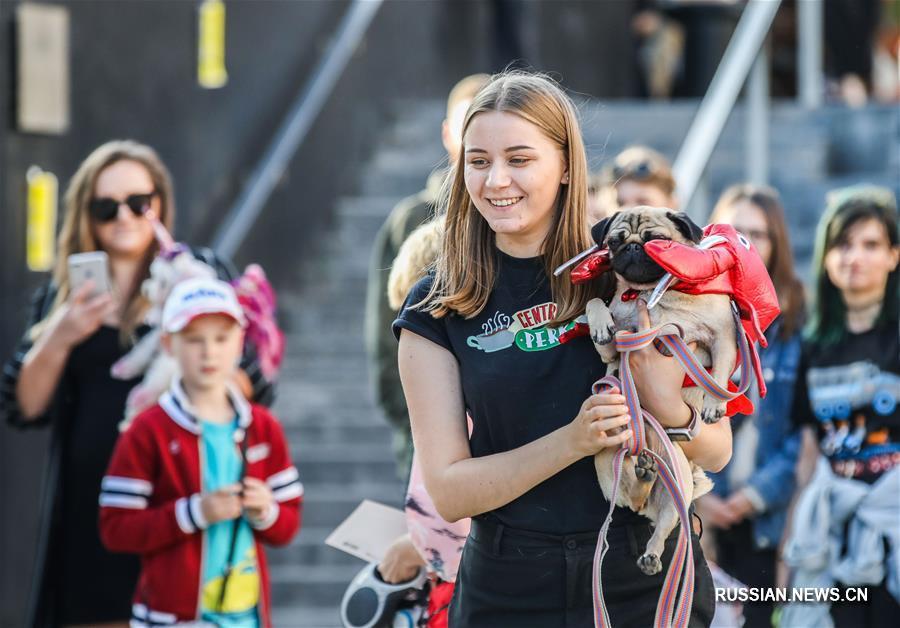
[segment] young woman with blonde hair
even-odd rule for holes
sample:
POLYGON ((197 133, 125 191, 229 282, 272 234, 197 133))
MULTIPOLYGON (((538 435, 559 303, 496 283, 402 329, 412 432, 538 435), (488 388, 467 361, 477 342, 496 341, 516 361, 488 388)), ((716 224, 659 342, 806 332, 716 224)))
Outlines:
MULTIPOLYGON (((134 341, 149 330, 142 320, 149 304, 139 289, 158 250, 151 224, 143 215, 151 209, 170 230, 174 222, 174 199, 170 175, 153 148, 131 141, 111 141, 95 149, 81 164, 65 192, 65 212, 51 281, 36 292, 26 331, 15 355, 5 366, 0 384, 0 413, 17 428, 53 426, 43 498, 39 545, 27 625, 123 624, 131 615, 131 599, 139 567, 133 557, 108 553, 102 547, 96 527, 101 480, 114 447, 128 392, 139 380, 122 381, 111 378, 110 366, 129 350, 134 341), (109 258, 110 293, 91 297, 89 285, 72 290, 67 263, 70 254, 103 250, 109 258)), ((263 379, 250 351, 245 357, 241 386, 257 400, 271 400, 271 385, 263 379)), ((194 255, 213 266, 222 278, 232 278, 233 270, 207 249, 198 249, 194 255)))
MULTIPOLYGON (((552 276, 552 269, 591 245, 586 216, 587 172, 585 154, 574 104, 557 85, 545 77, 522 73, 499 74, 473 99, 463 126, 463 155, 452 172, 445 198, 446 230, 434 272, 415 285, 394 327, 400 342, 400 370, 426 486, 439 513, 449 522, 472 516, 472 527, 462 557, 450 613, 450 626, 592 626, 591 568, 598 533, 609 506, 599 487, 591 456, 605 447, 620 447, 630 433, 608 434, 629 420, 619 391, 590 396, 591 384, 605 374, 605 367, 587 337, 559 344, 558 328, 583 312, 588 299, 601 295, 602 286, 573 284, 552 276), (467 435, 466 412, 474 422, 472 436, 467 435)), ((609 536, 611 547, 602 575, 607 603, 614 626, 651 625, 664 574, 645 576, 634 564, 651 533, 648 521, 629 511, 617 512, 609 536)), ((636 376, 643 405, 668 426, 688 424, 691 412, 679 397, 684 373, 674 360, 651 350, 635 355, 636 376)), ((702 427, 698 436, 684 447, 687 455, 705 467, 719 469, 730 457, 730 427, 726 421, 702 427)), ((711 578, 698 548, 693 623, 709 625, 714 607, 711 578)), ((675 540, 673 536, 662 561, 669 564, 675 540)))

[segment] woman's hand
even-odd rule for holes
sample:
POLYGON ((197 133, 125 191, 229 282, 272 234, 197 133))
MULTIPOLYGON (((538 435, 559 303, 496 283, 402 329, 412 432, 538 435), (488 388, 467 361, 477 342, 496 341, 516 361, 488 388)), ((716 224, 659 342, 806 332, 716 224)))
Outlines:
POLYGON ((392 543, 377 568, 384 581, 390 584, 394 584, 408 581, 415 577, 421 567, 425 566, 425 563, 413 544, 409 534, 405 534, 392 543))
POLYGON ((114 307, 111 295, 104 294, 93 297, 89 296, 94 284, 89 280, 69 297, 68 302, 62 305, 54 314, 49 323, 48 332, 54 341, 67 350, 77 345, 90 336, 101 326, 105 318, 110 315, 114 307))
POLYGON ((46 412, 52 400, 73 347, 82 342, 99 328, 106 316, 112 313, 115 308, 110 294, 89 298, 93 283, 88 281, 51 315, 46 327, 26 355, 16 385, 16 398, 23 418, 28 421, 37 419, 46 412))
POLYGON ((724 503, 731 513, 735 523, 739 523, 756 512, 754 505, 747 496, 746 492, 740 490, 731 494, 724 503))
POLYGON ((627 441, 631 434, 631 429, 618 430, 626 425, 630 419, 624 397, 616 387, 608 392, 592 395, 585 400, 578 414, 568 427, 571 446, 581 457, 591 456, 608 447, 618 446, 627 441))
POLYGON ((733 525, 738 523, 730 507, 719 496, 712 493, 708 493, 696 499, 695 506, 698 514, 705 525, 710 525, 719 529, 728 529, 733 525))
MULTIPOLYGON (((684 427, 691 421, 691 410, 683 400, 681 393, 685 372, 676 358, 663 355, 652 345, 630 354, 630 363, 632 375, 642 407, 649 412, 665 427, 684 427)), ((648 329, 651 325, 649 314, 646 304, 642 299, 637 299, 638 325, 639 332, 648 329)))

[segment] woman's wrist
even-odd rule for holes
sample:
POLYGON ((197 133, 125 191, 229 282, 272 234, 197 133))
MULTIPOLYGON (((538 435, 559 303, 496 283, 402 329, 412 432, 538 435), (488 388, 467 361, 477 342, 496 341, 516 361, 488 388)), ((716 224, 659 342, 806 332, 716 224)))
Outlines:
POLYGON ((558 442, 558 447, 564 459, 562 468, 566 468, 585 457, 592 455, 592 452, 582 450, 579 432, 574 423, 574 421, 559 428, 550 435, 558 442))
POLYGON ((656 417, 659 422, 663 427, 668 428, 686 429, 690 427, 694 416, 693 410, 683 401, 678 405, 673 404, 672 410, 668 411, 661 416, 656 417))
POLYGON ((63 360, 67 359, 68 355, 76 343, 64 332, 58 320, 37 340, 36 345, 40 351, 46 355, 51 355, 63 360))

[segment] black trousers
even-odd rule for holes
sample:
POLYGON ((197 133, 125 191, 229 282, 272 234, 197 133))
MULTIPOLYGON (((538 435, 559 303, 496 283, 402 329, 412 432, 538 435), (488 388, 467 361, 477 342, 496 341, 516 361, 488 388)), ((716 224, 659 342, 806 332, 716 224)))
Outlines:
MULTIPOLYGON (((598 532, 590 532, 559 537, 506 528, 497 523, 473 520, 472 528, 464 548, 449 616, 449 628, 589 628, 593 627, 592 568, 598 532)), ((604 596, 613 628, 645 628, 652 626, 659 594, 677 541, 677 527, 666 543, 662 572, 653 576, 642 574, 636 563, 652 533, 649 523, 613 526, 608 534, 609 547, 601 574, 604 596)), ((709 627, 715 610, 715 593, 711 575, 700 548, 698 538, 692 534, 696 579, 690 626, 694 628, 709 627)))

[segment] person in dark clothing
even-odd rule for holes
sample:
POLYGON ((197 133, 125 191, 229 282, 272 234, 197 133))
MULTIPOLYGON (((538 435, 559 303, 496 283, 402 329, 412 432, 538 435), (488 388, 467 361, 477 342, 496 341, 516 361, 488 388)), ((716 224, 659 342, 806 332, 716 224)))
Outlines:
MULTIPOLYGON (((409 428, 409 419, 397 368, 397 346, 389 327, 397 314, 396 308, 391 307, 388 296, 388 284, 391 268, 402 244, 414 230, 433 216, 443 177, 443 171, 437 171, 429 177, 425 190, 403 200, 395 206, 376 236, 368 278, 365 324, 365 337, 376 401, 394 430, 393 444, 399 478, 407 478, 412 458, 412 441, 409 428)), ((451 91, 447 103, 447 116, 442 125, 442 141, 452 165, 459 156, 462 119, 473 97, 489 79, 488 75, 477 74, 466 77, 457 83, 451 91)))
MULTIPOLYGON (((11 360, 5 365, 0 383, 0 413, 16 428, 49 427, 53 430, 43 493, 38 552, 27 618, 27 626, 124 624, 131 615, 131 597, 138 575, 138 562, 134 556, 108 553, 101 545, 97 525, 101 481, 119 432, 128 392, 139 380, 122 381, 111 378, 110 367, 150 328, 142 322, 149 303, 140 291, 158 248, 150 222, 142 214, 152 209, 167 228, 174 223, 174 200, 169 173, 153 149, 132 141, 111 141, 97 148, 84 160, 70 182, 65 197, 66 210, 52 280, 36 292, 23 338, 11 360), (99 250, 108 254, 111 292, 92 297, 89 283, 75 289, 70 284, 67 261, 70 254, 99 250)), ((259 402, 271 403, 273 388, 260 374, 251 347, 247 349, 237 383, 245 395, 259 402)), ((233 268, 206 248, 194 253, 226 280, 234 276, 233 268)))
POLYGON ((527 36, 526 31, 530 17, 529 13, 532 8, 526 3, 515 0, 490 0, 488 4, 489 11, 490 27, 489 33, 491 70, 495 72, 501 71, 506 68, 517 68, 522 69, 535 64, 535 58, 527 58, 526 47, 527 36))
POLYGON ((897 588, 900 566, 900 502, 897 498, 900 481, 900 298, 900 238, 896 200, 890 190, 873 186, 855 186, 832 193, 817 231, 813 265, 815 293, 809 329, 804 342, 793 401, 792 419, 804 431, 798 482, 803 486, 793 509, 790 534, 785 546, 785 561, 794 569, 792 587, 867 587, 867 602, 855 602, 847 597, 818 604, 789 604, 782 615, 782 625, 893 626, 900 611, 900 592, 897 588), (807 478, 811 460, 816 472, 807 478))
MULTIPOLYGON (((583 312, 589 299, 606 295, 602 282, 576 285, 549 272, 590 245, 586 213, 587 177, 586 157, 575 107, 559 86, 543 76, 512 71, 497 76, 475 96, 463 124, 463 155, 454 168, 447 200, 443 246, 433 271, 414 287, 393 328, 399 339, 399 366, 426 487, 439 514, 449 523, 472 516, 472 529, 463 551, 450 610, 450 627, 539 626, 543 628, 593 625, 591 570, 598 532, 610 507, 596 478, 592 454, 627 441, 631 431, 612 432, 630 420, 619 390, 591 396, 591 384, 605 374, 605 366, 587 337, 560 343, 560 329, 583 312), (466 414, 474 426, 468 437, 466 414)), ((664 575, 647 577, 637 569, 635 551, 650 538, 650 522, 629 510, 617 509, 609 535, 610 547, 600 576, 613 626, 651 625, 664 575)), ((635 379, 643 405, 665 425, 681 428, 690 422, 691 412, 679 395, 685 373, 675 361, 652 348, 634 355, 635 379)), ((700 466, 719 470, 730 457, 730 429, 728 419, 713 425, 702 425, 696 437, 682 448, 700 466)), ((715 609, 711 574, 696 543, 692 626, 709 626, 715 609)), ((677 535, 670 537, 662 562, 670 563, 677 535)))
POLYGON ((825 73, 831 83, 831 89, 845 102, 852 105, 863 105, 872 89, 872 76, 875 36, 880 16, 881 0, 824 0, 825 73))
MULTIPOLYGON (((740 183, 724 191, 709 222, 731 224, 754 244, 768 270, 776 289, 782 314, 767 330, 768 347, 759 351, 768 392, 764 399, 753 397, 754 415, 733 417, 734 454, 730 463, 721 473, 709 474, 715 485, 712 492, 697 499, 697 510, 715 546, 715 562, 730 575, 751 587, 771 588, 777 585, 776 572, 778 553, 790 500, 794 491, 794 476, 800 441, 789 414, 800 355, 800 334, 804 313, 803 286, 795 273, 788 231, 778 193, 772 188, 740 183)), ((747 627, 770 627, 774 604, 762 600, 744 602, 743 612, 747 627)))

